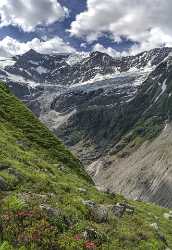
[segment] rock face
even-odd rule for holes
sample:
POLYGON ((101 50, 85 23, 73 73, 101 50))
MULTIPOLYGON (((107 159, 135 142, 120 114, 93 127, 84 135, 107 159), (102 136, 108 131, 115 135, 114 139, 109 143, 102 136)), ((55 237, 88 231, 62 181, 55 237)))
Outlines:
POLYGON ((0 191, 8 191, 9 189, 9 187, 7 183, 3 177, 0 177, 0 191))
POLYGON ((116 192, 121 192, 128 197, 136 199, 141 199, 157 203, 164 206, 171 207, 172 205, 171 196, 172 184, 171 149, 171 135, 172 131, 171 122, 171 90, 172 92, 171 85, 171 57, 167 61, 163 62, 150 74, 148 78, 141 87, 136 96, 129 104, 126 110, 123 122, 126 124, 125 119, 129 119, 133 124, 123 137, 112 147, 108 154, 89 165, 88 170, 93 177, 96 183, 116 192))
POLYGON ((129 57, 113 58, 103 53, 95 52, 85 57, 81 57, 75 61, 71 60, 71 55, 43 55, 31 50, 23 55, 12 58, 9 65, 1 66, 0 75, 17 96, 21 98, 28 106, 54 133, 60 137, 63 141, 80 159, 87 166, 87 170, 99 187, 116 192, 120 192, 131 198, 152 201, 164 206, 172 206, 170 195, 172 188, 171 180, 172 176, 170 163, 171 159, 170 150, 171 121, 172 113, 172 69, 171 48, 160 48, 129 57), (163 148, 159 147, 163 144, 163 148))

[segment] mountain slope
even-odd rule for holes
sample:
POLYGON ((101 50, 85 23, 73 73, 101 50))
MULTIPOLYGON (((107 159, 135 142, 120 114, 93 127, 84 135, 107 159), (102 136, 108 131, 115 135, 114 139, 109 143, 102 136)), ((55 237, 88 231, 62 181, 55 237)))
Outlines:
POLYGON ((139 90, 136 96, 124 109, 124 115, 117 121, 121 124, 121 129, 123 132, 119 138, 106 155, 93 163, 87 169, 97 183, 107 187, 116 192, 121 192, 130 198, 136 198, 157 203, 164 206, 170 207, 172 206, 170 194, 172 189, 171 178, 172 178, 171 169, 171 136, 172 88, 172 59, 170 55, 166 60, 161 63, 149 76, 139 90))
MULTIPOLYGON (((140 167, 139 163, 134 161, 135 157, 135 151, 139 152, 139 148, 145 141, 152 142, 161 132, 166 125, 166 123, 171 121, 171 106, 172 96, 171 81, 172 77, 171 62, 171 48, 158 48, 130 57, 113 58, 103 53, 98 52, 94 52, 84 57, 77 58, 71 60, 72 55, 56 54, 58 55, 43 55, 31 50, 24 54, 8 60, 1 67, 0 75, 6 82, 10 88, 39 118, 52 131, 74 152, 87 168, 88 172, 95 181, 97 185, 114 192, 120 192, 124 194, 129 198, 137 198, 157 203, 171 208, 171 201, 168 194, 171 189, 170 183, 167 187, 156 181, 159 175, 161 180, 169 182, 165 170, 168 166, 167 161, 163 161, 163 167, 164 171, 158 171, 154 165, 155 160, 154 157, 143 171, 139 171, 140 167), (147 168, 149 168, 150 176, 141 178, 143 172, 147 173, 147 168), (132 166, 127 162, 132 161, 132 166), (122 170, 125 165, 126 171, 122 170), (107 173, 111 172, 111 176, 107 173)), ((142 161, 143 154, 140 153, 139 161, 142 161)))
POLYGON ((82 169, 80 162, 67 150, 63 146, 32 114, 32 113, 9 92, 4 85, 0 84, 0 192, 0 197, 1 201, 0 206, 0 249, 26 249, 30 250, 45 249, 122 249, 165 249, 172 246, 171 228, 169 219, 171 215, 167 209, 162 208, 149 204, 127 201, 122 197, 117 195, 100 192, 98 192, 82 169), (122 204, 115 204, 120 201, 122 204))

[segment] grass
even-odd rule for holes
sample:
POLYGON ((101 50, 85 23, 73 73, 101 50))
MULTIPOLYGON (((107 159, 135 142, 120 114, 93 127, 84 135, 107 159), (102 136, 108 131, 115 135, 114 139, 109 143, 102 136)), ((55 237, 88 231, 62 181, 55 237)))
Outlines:
POLYGON ((0 197, 0 250, 53 250, 58 249, 63 250, 100 249, 123 250, 127 249, 132 250, 137 249, 164 250, 168 247, 159 234, 163 234, 169 247, 172 248, 172 239, 171 222, 164 218, 163 214, 169 211, 151 204, 147 204, 142 202, 126 201, 121 195, 114 195, 97 191, 92 182, 85 172, 82 165, 45 126, 41 124, 27 108, 10 93, 3 84, 0 84, 0 176, 6 184, 6 188, 1 188, 0 197), (133 215, 126 214, 121 218, 111 215, 106 223, 97 223, 92 217, 88 208, 83 204, 83 200, 92 200, 98 204, 109 205, 113 205, 119 202, 127 202, 135 207, 135 211, 133 215), (88 228, 96 230, 96 237, 92 239, 86 240, 83 236, 83 232, 88 228), (150 225, 156 222, 159 228, 158 232, 150 225), (80 188, 85 189, 85 192, 80 191, 80 188))

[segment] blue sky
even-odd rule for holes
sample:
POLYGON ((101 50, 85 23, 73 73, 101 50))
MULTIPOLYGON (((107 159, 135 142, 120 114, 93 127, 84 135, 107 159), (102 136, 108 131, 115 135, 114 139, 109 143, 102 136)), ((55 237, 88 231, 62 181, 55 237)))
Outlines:
POLYGON ((135 1, 131 0, 106 0, 102 1, 98 0, 36 0, 14 0, 1 0, 0 5, 0 14, 1 18, 0 33, 0 56, 19 53, 23 53, 28 49, 32 47, 39 50, 44 53, 74 52, 81 51, 87 52, 97 50, 108 53, 113 56, 132 54, 148 49, 161 46, 172 46, 171 20, 171 15, 172 5, 170 0, 166 0, 163 4, 161 0, 143 1, 139 0, 135 1))

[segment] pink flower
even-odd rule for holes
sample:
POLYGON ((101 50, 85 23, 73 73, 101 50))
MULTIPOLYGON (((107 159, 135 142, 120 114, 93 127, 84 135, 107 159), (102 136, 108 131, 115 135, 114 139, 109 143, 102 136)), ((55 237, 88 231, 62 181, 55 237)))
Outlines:
POLYGON ((78 241, 81 240, 81 236, 78 234, 74 236, 74 239, 78 241))
POLYGON ((93 249, 91 250, 96 249, 96 246, 94 242, 88 241, 86 243, 85 241, 84 247, 87 249, 93 249))
POLYGON ((23 212, 18 212, 16 215, 19 217, 31 217, 32 216, 32 212, 26 211, 21 211, 23 212))

